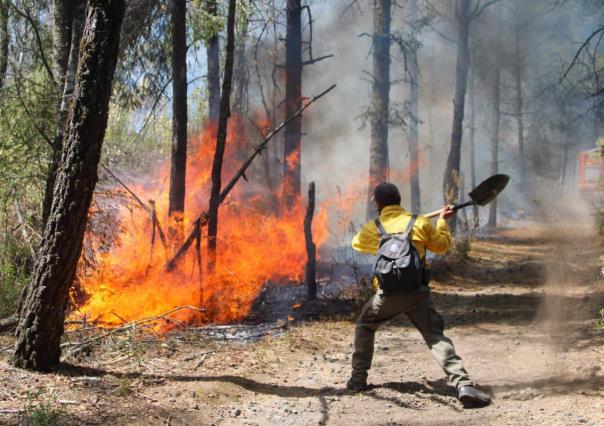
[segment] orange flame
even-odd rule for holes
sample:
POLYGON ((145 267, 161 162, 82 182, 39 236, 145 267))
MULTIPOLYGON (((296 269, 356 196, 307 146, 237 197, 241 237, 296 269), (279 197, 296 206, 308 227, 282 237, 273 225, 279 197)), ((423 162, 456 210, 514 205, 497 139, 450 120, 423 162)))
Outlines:
MULTIPOLYGON (((279 200, 279 205, 274 205, 274 198, 262 193, 262 188, 251 179, 249 183, 239 182, 219 210, 219 226, 217 262, 214 272, 209 273, 205 267, 200 276, 193 246, 181 260, 176 270, 168 273, 164 267, 181 241, 171 241, 166 252, 158 241, 151 243, 152 224, 150 215, 142 209, 133 209, 129 206, 118 206, 119 232, 108 249, 105 233, 89 231, 86 236, 86 244, 96 253, 93 267, 84 267, 84 262, 80 262, 78 277, 82 288, 88 297, 74 315, 83 315, 90 321, 107 326, 115 326, 135 320, 161 315, 177 306, 188 305, 200 306, 206 310, 202 315, 190 310, 181 310, 170 318, 189 323, 224 322, 241 319, 248 315, 255 297, 267 281, 298 281, 302 279, 306 256, 303 228, 303 220, 306 208, 303 200, 287 205, 279 200)), ((187 165, 186 210, 181 225, 187 234, 198 214, 206 210, 211 186, 211 172, 215 143, 216 127, 211 125, 206 127, 201 136, 189 142, 189 159, 187 165)), ((154 199, 158 218, 165 231, 173 222, 167 217, 169 165, 168 160, 161 165, 155 178, 149 178, 145 183, 130 186, 141 199, 154 199)), ((243 121, 234 116, 230 121, 223 170, 223 185, 233 175, 249 152, 243 121)), ((313 225, 314 240, 319 248, 327 238, 327 216, 325 210, 318 209, 313 225)), ((205 234, 201 251, 203 260, 206 258, 205 234)))

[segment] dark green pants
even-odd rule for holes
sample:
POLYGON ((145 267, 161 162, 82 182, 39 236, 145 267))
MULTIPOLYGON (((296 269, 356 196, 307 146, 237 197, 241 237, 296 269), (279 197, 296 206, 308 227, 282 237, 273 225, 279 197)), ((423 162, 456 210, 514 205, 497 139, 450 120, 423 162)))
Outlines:
POLYGON ((431 351, 434 358, 447 375, 450 383, 457 388, 464 385, 471 385, 472 383, 463 365, 462 359, 456 354, 452 341, 443 334, 444 326, 444 321, 440 314, 433 307, 429 289, 425 288, 424 291, 420 291, 401 293, 385 293, 380 289, 365 304, 357 321, 355 337, 355 349, 352 360, 353 377, 362 380, 366 380, 368 370, 370 369, 373 356, 375 331, 384 323, 403 313, 409 318, 421 334, 431 351))

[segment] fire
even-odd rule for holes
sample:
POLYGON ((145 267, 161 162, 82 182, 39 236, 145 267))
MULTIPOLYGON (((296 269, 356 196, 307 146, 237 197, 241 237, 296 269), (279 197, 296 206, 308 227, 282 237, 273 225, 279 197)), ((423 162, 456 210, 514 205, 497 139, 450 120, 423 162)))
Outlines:
MULTIPOLYGON (((95 232, 92 225, 86 236, 86 244, 95 255, 93 266, 80 262, 78 277, 82 289, 87 296, 73 315, 84 316, 90 321, 106 326, 117 326, 127 322, 160 315, 178 306, 189 305, 199 306, 207 310, 202 314, 187 309, 177 312, 170 318, 188 323, 225 322, 241 319, 248 315, 255 297, 267 281, 302 281, 306 255, 303 230, 305 204, 302 198, 292 205, 281 202, 279 189, 271 197, 259 183, 261 176, 250 176, 249 182, 239 182, 220 209, 217 260, 216 268, 210 273, 206 267, 199 271, 195 247, 191 247, 172 273, 163 268, 183 239, 179 232, 168 232, 169 228, 182 227, 185 236, 189 233, 197 216, 207 208, 211 186, 211 173, 216 131, 215 126, 207 126, 200 136, 189 141, 185 213, 178 226, 167 216, 168 206, 169 161, 165 161, 158 170, 130 188, 143 200, 154 200, 158 219, 169 240, 168 249, 164 250, 157 236, 153 245, 151 215, 142 209, 124 205, 114 206, 119 230, 108 242, 104 232, 95 232)), ((223 185, 230 179, 251 150, 242 120, 234 116, 230 121, 223 170, 223 185)), ((328 233, 326 210, 318 209, 313 224, 314 240, 319 248, 325 241, 328 233)), ((201 249, 202 265, 206 260, 205 228, 201 249)))

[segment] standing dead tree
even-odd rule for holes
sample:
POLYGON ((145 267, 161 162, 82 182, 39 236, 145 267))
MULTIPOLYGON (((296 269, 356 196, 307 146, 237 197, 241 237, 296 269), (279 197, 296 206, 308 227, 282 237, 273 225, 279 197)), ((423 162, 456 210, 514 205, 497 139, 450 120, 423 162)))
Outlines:
POLYGON ((235 24, 236 0, 229 0, 229 6, 227 22, 227 34, 226 57, 224 68, 224 76, 221 96, 220 109, 217 133, 216 148, 213 161, 212 174, 212 184, 208 215, 208 245, 209 267, 215 264, 216 248, 216 239, 218 231, 218 209, 220 201, 222 165, 226 142, 227 134, 227 126, 230 113, 230 98, 232 83, 234 61, 235 39, 235 24))
POLYGON ((307 297, 310 301, 316 299, 317 294, 316 271, 316 246, 313 241, 312 230, 312 224, 315 207, 315 182, 309 183, 307 208, 304 220, 304 227, 305 241, 307 256, 307 261, 305 271, 305 283, 308 290, 307 297))
POLYGON ((64 328, 64 321, 69 289, 73 280, 82 247, 89 209, 97 179, 97 170, 107 123, 111 87, 119 49, 120 30, 125 8, 125 0, 88 0, 85 25, 73 99, 71 104, 61 161, 53 196, 52 207, 44 233, 42 245, 36 263, 16 334, 15 350, 10 361, 14 366, 42 371, 46 371, 59 362, 61 350, 60 343, 64 328))
POLYGON ((173 86, 172 107, 172 140, 171 163, 169 198, 169 215, 173 217, 180 224, 185 208, 185 187, 187 152, 187 72, 186 53, 187 49, 186 40, 186 0, 171 0, 171 31, 172 53, 172 82, 173 86))

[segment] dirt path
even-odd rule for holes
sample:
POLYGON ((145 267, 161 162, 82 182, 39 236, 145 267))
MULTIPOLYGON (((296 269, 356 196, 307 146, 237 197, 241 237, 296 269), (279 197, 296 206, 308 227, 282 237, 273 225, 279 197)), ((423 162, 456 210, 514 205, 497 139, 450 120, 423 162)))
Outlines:
MULTIPOLYGON (((260 425, 509 424, 573 424, 604 425, 604 331, 594 328, 598 311, 604 304, 604 295, 597 250, 588 230, 578 232, 558 226, 550 229, 518 228, 473 242, 469 260, 450 262, 437 273, 439 279, 433 283, 435 303, 448 323, 448 331, 474 380, 494 395, 494 404, 479 410, 463 410, 418 333, 404 320, 394 322, 377 333, 375 361, 369 379, 373 388, 356 396, 343 391, 348 374, 354 325, 348 320, 327 320, 295 324, 282 335, 268 336, 253 343, 221 342, 204 338, 195 330, 170 334, 161 340, 133 335, 108 340, 72 365, 64 365, 54 374, 43 375, 12 369, 6 364, 7 354, 3 352, 0 367, 0 424, 16 424, 24 416, 17 411, 26 409, 29 416, 58 413, 61 422, 70 424, 157 425, 260 425)), ((1 336, 1 347, 11 345, 11 336, 1 336)))

